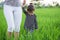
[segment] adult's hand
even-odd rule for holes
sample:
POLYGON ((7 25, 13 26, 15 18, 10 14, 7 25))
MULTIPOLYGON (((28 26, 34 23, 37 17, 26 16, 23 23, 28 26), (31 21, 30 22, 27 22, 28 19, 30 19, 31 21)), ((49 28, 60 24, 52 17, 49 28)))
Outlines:
POLYGON ((26 3, 26 0, 23 0, 23 5, 27 4, 26 3))

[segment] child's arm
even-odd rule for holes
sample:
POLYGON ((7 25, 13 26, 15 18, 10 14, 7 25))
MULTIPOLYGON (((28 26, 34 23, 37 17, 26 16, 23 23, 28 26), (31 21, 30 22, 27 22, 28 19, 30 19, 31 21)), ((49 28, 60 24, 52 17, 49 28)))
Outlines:
POLYGON ((25 14, 27 14, 27 11, 25 9, 26 0, 23 1, 22 9, 25 14))
POLYGON ((35 25, 35 29, 39 29, 38 28, 36 17, 36 14, 35 16, 35 20, 34 18, 35 25))
POLYGON ((25 15, 26 13, 27 15, 27 10, 26 12, 24 5, 22 8, 22 9, 25 15))

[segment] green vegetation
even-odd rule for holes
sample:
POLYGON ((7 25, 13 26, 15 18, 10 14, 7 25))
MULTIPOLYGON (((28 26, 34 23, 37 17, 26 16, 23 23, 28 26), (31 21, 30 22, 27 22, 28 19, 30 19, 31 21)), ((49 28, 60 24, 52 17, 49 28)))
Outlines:
MULTIPOLYGON (((60 40, 60 8, 38 8, 40 9, 36 9, 35 12, 37 16, 38 28, 38 29, 33 32, 32 36, 32 38, 30 34, 29 33, 27 38, 26 33, 23 26, 24 26, 25 16, 23 13, 22 23, 20 29, 20 35, 19 39, 22 40, 60 40)), ((6 31, 7 33, 7 24, 3 13, 3 9, 0 9, 0 40, 6 40, 7 38, 6 31)), ((14 36, 13 35, 12 40, 13 40, 14 36)))

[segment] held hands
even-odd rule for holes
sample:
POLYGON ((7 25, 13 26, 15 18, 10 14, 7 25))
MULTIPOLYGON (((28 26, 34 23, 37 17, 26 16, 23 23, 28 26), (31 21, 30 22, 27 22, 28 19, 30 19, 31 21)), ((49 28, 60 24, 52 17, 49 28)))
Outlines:
POLYGON ((26 4, 26 0, 24 0, 23 3, 24 6, 26 4))
POLYGON ((26 3, 26 0, 23 0, 23 4, 22 7, 24 7, 26 3))

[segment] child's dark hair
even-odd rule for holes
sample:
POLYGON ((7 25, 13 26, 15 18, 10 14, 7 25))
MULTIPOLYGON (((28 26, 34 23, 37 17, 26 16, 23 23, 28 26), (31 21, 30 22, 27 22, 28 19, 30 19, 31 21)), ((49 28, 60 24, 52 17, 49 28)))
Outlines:
POLYGON ((32 12, 35 10, 33 4, 34 3, 30 3, 30 4, 27 9, 27 11, 32 12))

